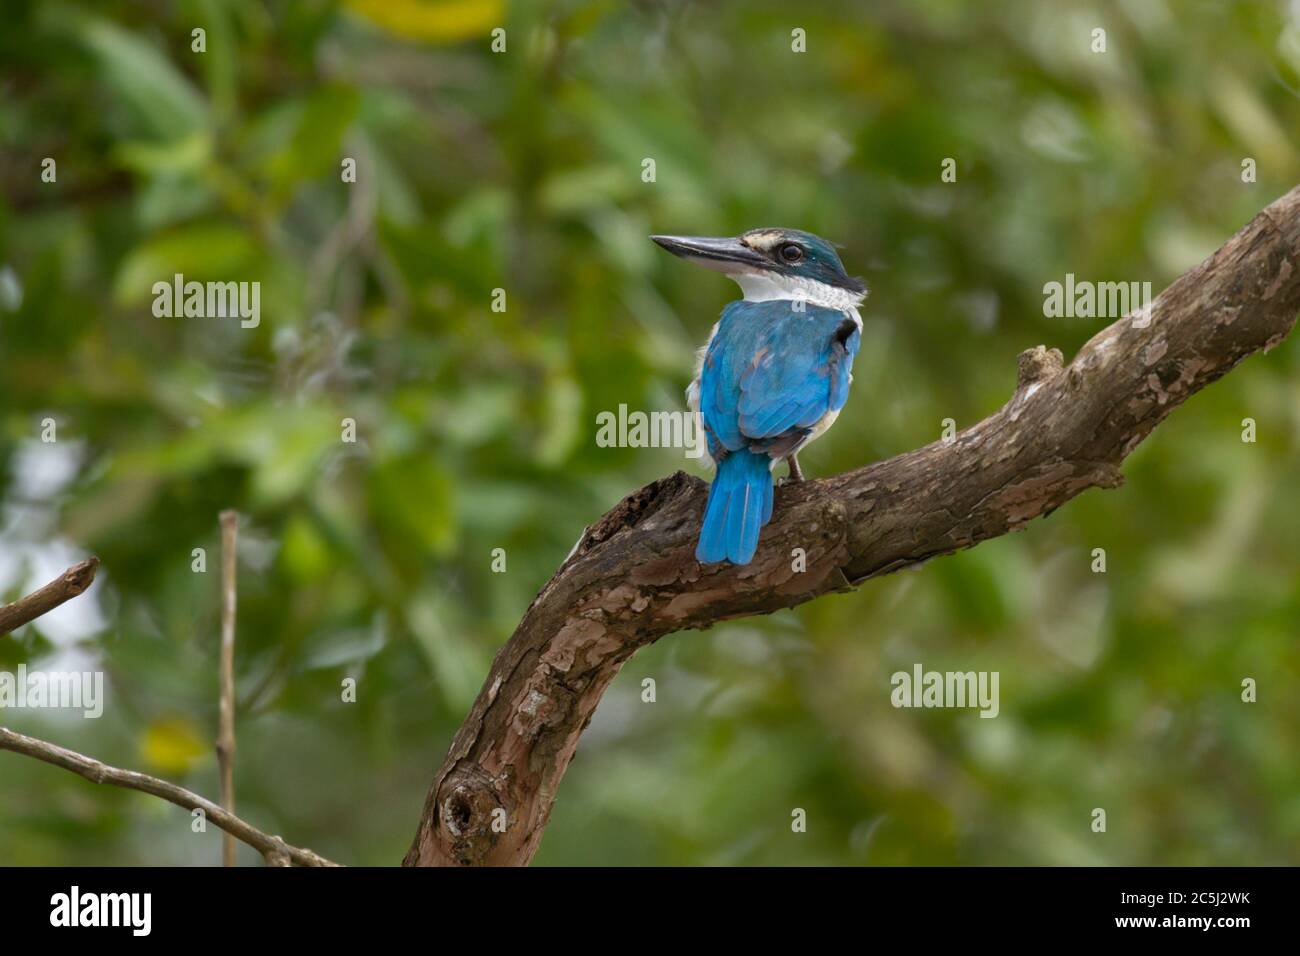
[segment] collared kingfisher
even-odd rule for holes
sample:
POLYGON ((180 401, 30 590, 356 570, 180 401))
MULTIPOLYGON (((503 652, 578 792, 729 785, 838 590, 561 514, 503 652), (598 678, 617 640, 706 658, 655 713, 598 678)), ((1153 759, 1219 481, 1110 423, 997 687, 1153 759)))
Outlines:
POLYGON ((650 238, 673 254, 729 276, 740 285, 744 299, 728 303, 712 331, 686 395, 689 408, 701 416, 717 474, 710 488, 695 557, 703 563, 749 564, 756 551, 760 530, 771 518, 774 493, 773 466, 783 458, 788 461, 791 480, 803 480, 796 454, 833 424, 847 399, 853 360, 860 346, 862 323, 858 310, 868 291, 861 279, 849 276, 831 243, 808 232, 763 227, 730 239, 657 235, 650 238))

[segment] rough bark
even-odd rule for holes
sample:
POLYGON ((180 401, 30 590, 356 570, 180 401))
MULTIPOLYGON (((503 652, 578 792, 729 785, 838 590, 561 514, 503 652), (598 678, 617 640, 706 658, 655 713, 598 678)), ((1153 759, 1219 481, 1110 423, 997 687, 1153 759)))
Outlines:
POLYGON ((777 611, 1018 529, 1092 487, 1113 488, 1122 483, 1121 463, 1172 409, 1255 352, 1276 346, 1291 332, 1300 306, 1300 193, 1299 186, 1268 207, 1207 260, 1178 279, 1157 298, 1148 319, 1125 317, 1096 334, 1064 368, 1060 351, 1038 347, 1020 354, 1016 390, 1001 410, 950 439, 830 478, 781 487, 753 564, 700 566, 692 557, 706 496, 705 483, 679 472, 635 491, 585 532, 573 552, 535 598, 512 637, 498 653, 485 683, 433 781, 406 865, 523 865, 533 858, 562 777, 606 687, 635 650, 677 630, 706 628, 721 620, 777 611), (793 571, 795 548, 806 552, 806 571, 793 571))

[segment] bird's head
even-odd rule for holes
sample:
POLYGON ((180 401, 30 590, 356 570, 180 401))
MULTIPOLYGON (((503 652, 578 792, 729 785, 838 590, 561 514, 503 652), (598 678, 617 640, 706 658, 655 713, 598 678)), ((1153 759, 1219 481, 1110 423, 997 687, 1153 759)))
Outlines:
POLYGON ((760 228, 729 238, 653 235, 652 240, 675 255, 728 275, 740 285, 747 300, 806 299, 816 304, 839 308, 856 307, 867 294, 865 283, 859 278, 848 275, 833 245, 825 239, 804 231, 779 228, 760 228))

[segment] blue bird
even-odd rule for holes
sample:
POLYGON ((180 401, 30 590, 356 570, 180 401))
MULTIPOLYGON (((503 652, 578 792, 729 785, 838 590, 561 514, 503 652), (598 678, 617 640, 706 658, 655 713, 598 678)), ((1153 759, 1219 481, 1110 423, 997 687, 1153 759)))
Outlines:
POLYGON ((701 413, 711 457, 716 465, 695 556, 702 563, 748 564, 754 557, 761 528, 770 520, 773 506, 773 466, 787 458, 792 480, 803 480, 796 453, 831 427, 847 399, 853 360, 860 346, 862 321, 857 309, 868 292, 861 279, 848 276, 832 244, 815 235, 796 230, 763 227, 730 239, 655 235, 651 239, 675 255, 729 276, 740 285, 744 298, 727 304, 703 351, 697 373, 686 394, 691 410, 701 413))

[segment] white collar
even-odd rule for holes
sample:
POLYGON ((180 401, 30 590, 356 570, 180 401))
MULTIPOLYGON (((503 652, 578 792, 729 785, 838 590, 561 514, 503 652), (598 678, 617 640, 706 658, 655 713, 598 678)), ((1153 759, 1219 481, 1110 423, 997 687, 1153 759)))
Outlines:
POLYGON ((746 301, 796 300, 802 299, 816 306, 846 311, 857 309, 866 295, 857 293, 808 278, 784 275, 767 271, 742 271, 728 274, 741 288, 746 301))

